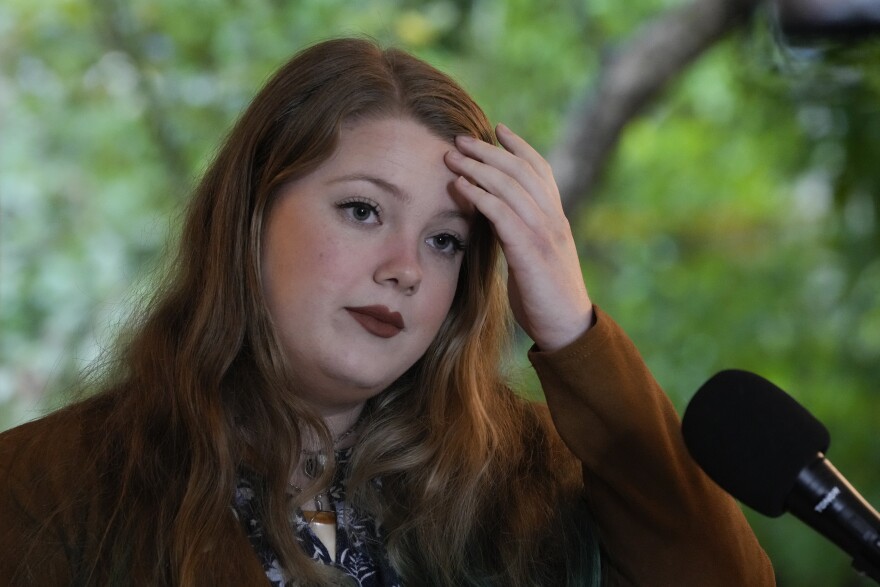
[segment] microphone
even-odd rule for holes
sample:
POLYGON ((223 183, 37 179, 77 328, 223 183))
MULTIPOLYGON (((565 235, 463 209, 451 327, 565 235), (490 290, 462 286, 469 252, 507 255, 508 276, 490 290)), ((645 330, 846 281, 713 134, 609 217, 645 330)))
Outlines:
POLYGON ((824 457, 831 442, 826 427, 788 394, 764 378, 746 371, 726 370, 714 375, 696 393, 686 408, 682 421, 682 431, 686 446, 697 463, 719 486, 751 508, 766 516, 777 517, 788 511, 852 556, 855 569, 880 583, 880 515, 824 457))
POLYGON ((775 14, 783 33, 790 36, 813 38, 817 37, 838 38, 851 40, 855 37, 866 37, 880 32, 880 5, 874 0, 775 0, 775 14))

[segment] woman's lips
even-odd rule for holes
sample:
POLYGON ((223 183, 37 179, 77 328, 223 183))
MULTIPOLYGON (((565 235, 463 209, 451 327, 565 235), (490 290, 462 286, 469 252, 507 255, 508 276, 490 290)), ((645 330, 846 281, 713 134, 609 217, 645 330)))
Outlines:
POLYGON ((383 338, 390 338, 400 333, 404 327, 404 322, 400 313, 396 312, 391 312, 386 306, 367 306, 365 307, 349 307, 345 308, 358 323, 367 331, 376 336, 383 338))

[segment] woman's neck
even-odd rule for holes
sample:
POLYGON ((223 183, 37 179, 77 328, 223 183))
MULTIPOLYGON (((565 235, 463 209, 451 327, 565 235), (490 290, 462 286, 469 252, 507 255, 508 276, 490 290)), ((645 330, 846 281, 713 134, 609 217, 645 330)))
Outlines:
MULTIPOLYGON (((337 450, 350 447, 357 441, 357 435, 353 433, 364 407, 364 402, 355 405, 330 409, 319 409, 318 411, 326 426, 333 441, 333 449, 337 450)), ((316 452, 324 449, 318 446, 318 441, 313 435, 309 434, 303 440, 303 451, 316 452)))
POLYGON ((332 439, 339 441, 339 445, 334 447, 335 449, 346 448, 352 445, 354 438, 350 434, 345 438, 341 438, 356 426, 364 407, 364 403, 360 403, 355 407, 339 412, 328 415, 324 415, 324 421, 327 426, 332 439))

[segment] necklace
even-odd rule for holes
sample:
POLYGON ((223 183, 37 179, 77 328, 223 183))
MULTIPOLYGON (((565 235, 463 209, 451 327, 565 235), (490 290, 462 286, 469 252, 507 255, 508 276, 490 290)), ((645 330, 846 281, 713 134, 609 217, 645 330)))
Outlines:
MULTIPOLYGON (((324 472, 327 461, 327 455, 321 451, 309 451, 304 449, 300 451, 303 456, 301 469, 306 478, 310 480, 318 479, 324 472)), ((332 518, 335 524, 335 512, 331 509, 326 509, 324 504, 325 498, 330 506, 330 497, 324 489, 313 497, 314 510, 310 511, 304 510, 304 513, 313 513, 317 517, 325 519, 332 518)), ((354 432, 359 422, 355 422, 351 427, 332 440, 332 444, 335 452, 337 446, 354 432)), ((303 489, 291 481, 287 484, 297 493, 302 493, 303 489)))
MULTIPOLYGON (((332 561, 336 559, 336 530, 337 516, 334 506, 326 489, 316 494, 313 498, 314 509, 302 508, 302 514, 313 533, 324 545, 332 561), (325 509, 325 498, 329 507, 325 509)), ((327 455, 322 452, 317 452, 302 450, 302 472, 309 480, 314 480, 323 474, 327 460, 327 455)), ((357 421, 354 425, 334 439, 332 444, 335 451, 340 442, 352 434, 357 426, 357 421)), ((302 493, 302 489, 291 481, 287 484, 298 494, 302 493)))
MULTIPOLYGON (((323 474, 327 460, 327 455, 321 451, 310 451, 303 449, 301 452, 303 456, 302 467, 302 472, 308 479, 313 480, 323 474)), ((359 422, 355 422, 351 427, 342 433, 332 441, 334 452, 339 444, 353 433, 359 422)))

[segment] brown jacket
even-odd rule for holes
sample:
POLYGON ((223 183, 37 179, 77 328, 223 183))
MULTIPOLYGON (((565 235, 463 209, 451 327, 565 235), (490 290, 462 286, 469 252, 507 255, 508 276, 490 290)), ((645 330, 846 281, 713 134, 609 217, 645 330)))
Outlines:
POLYGON ((539 376, 556 428, 569 448, 583 464, 586 493, 608 559, 604 574, 608 585, 657 586, 753 587, 776 585, 772 567, 734 499, 712 482, 691 458, 685 446, 678 417, 672 405, 646 367, 634 345, 609 316, 596 307, 597 322, 585 336, 568 347, 552 353, 531 352, 529 356, 539 376))
MULTIPOLYGON (((734 500, 715 485, 690 458, 681 438, 680 424, 671 403, 653 379, 630 340, 609 317, 597 308, 597 322, 588 333, 564 349, 550 353, 533 351, 529 355, 541 381, 554 424, 569 449, 583 464, 586 492, 607 559, 603 572, 607 586, 661 586, 762 587, 776 584, 772 567, 734 500)), ((78 467, 89 453, 91 440, 101 434, 100 414, 91 421, 74 421, 63 411, 0 434, 0 583, 15 585, 65 585, 86 583, 78 574, 89 557, 90 539, 102 524, 100 507, 93 503, 82 511, 57 512, 38 543, 29 538, 50 519, 61 497, 69 492, 87 492, 97 480, 80 478, 78 467)), ((230 585, 266 585, 265 574, 241 527, 229 511, 229 540, 218 545, 215 560, 230 585)))

